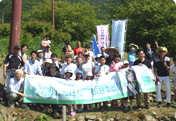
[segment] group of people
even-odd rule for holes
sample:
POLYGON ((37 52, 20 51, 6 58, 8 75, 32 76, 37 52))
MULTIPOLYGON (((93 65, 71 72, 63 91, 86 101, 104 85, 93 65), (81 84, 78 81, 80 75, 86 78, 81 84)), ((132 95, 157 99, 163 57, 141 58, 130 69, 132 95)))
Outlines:
MULTIPOLYGON (((62 56, 60 61, 58 61, 57 54, 50 51, 50 36, 46 35, 48 36, 44 37, 41 43, 41 50, 31 52, 30 59, 27 60, 27 57, 25 53, 28 47, 25 43, 21 47, 18 45, 14 46, 13 53, 8 54, 5 59, 3 71, 4 80, 4 84, 3 99, 1 103, 7 102, 9 107, 14 107, 15 102, 17 104, 19 99, 25 96, 23 88, 24 88, 24 78, 22 77, 23 73, 30 75, 37 75, 49 77, 61 78, 67 81, 76 81, 80 82, 85 81, 92 81, 96 77, 102 76, 107 74, 111 72, 115 72, 121 69, 130 67, 135 65, 139 65, 141 66, 146 65, 152 72, 156 78, 156 94, 159 108, 162 104, 161 87, 162 81, 164 81, 166 89, 166 93, 167 107, 171 108, 170 104, 171 102, 171 92, 170 83, 169 72, 176 74, 176 56, 173 57, 174 65, 170 66, 170 58, 165 55, 169 52, 166 47, 159 47, 157 42, 155 42, 157 49, 152 49, 149 43, 146 44, 146 50, 140 49, 137 45, 133 44, 129 44, 128 60, 123 60, 119 52, 116 48, 112 47, 107 48, 101 47, 101 53, 94 57, 94 53, 90 50, 90 46, 86 44, 85 48, 81 48, 81 42, 77 42, 77 47, 73 49, 69 44, 69 41, 65 41, 65 46, 62 50, 62 56), (155 53, 159 54, 155 57, 155 53), (136 56, 139 58, 136 60, 136 56)), ((129 97, 121 99, 121 108, 125 107, 125 110, 133 110, 132 100, 134 99, 134 95, 129 96, 129 97), (130 99, 130 105, 128 108, 127 100, 130 99)), ((150 109, 149 104, 149 93, 144 93, 144 103, 146 109, 150 109)), ((55 119, 57 116, 56 112, 60 112, 59 105, 55 104, 52 104, 53 115, 55 119)), ((136 96, 137 108, 141 110, 141 93, 137 93, 136 96)), ((70 105, 70 112, 67 107, 67 115, 75 116, 75 109, 74 105, 70 105)), ((94 104, 96 109, 98 104, 100 109, 109 107, 107 102, 103 102, 103 106, 101 103, 94 104)), ((42 112, 46 112, 50 105, 51 104, 42 104, 42 112)), ((117 100, 111 100, 111 107, 119 107, 117 100)), ((84 109, 89 110, 93 110, 93 104, 84 105, 84 109)), ((82 105, 77 105, 77 111, 83 111, 82 105)), ((176 89, 176 75, 174 75, 174 86, 176 89)), ((29 108, 27 104, 21 104, 21 106, 25 108, 29 108)))

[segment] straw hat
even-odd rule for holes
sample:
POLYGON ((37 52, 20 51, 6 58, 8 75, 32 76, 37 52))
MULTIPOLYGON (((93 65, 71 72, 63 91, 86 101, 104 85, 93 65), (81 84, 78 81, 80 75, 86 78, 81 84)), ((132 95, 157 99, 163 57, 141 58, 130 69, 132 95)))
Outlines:
POLYGON ((45 59, 47 60, 43 62, 44 68, 46 63, 50 63, 51 65, 52 61, 51 59, 45 59))
POLYGON ((74 61, 74 54, 63 54, 62 57, 64 60, 68 57, 72 58, 74 61))
POLYGON ((160 47, 158 48, 157 48, 156 52, 158 55, 160 51, 165 51, 167 55, 168 51, 166 47, 160 47))
POLYGON ((110 50, 114 50, 114 52, 119 54, 119 52, 116 48, 112 47, 107 48, 105 49, 105 53, 107 53, 108 55, 109 51, 110 50))

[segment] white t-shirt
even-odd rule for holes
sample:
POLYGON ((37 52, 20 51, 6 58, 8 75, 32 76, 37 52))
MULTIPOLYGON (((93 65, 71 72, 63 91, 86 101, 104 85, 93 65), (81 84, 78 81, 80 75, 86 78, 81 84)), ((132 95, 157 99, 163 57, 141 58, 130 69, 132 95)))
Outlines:
MULTIPOLYGON (((89 60, 92 61, 92 57, 94 57, 94 53, 92 51, 88 51, 90 58, 89 60)), ((84 51, 83 54, 84 56, 84 51)))
POLYGON ((49 53, 45 52, 44 54, 46 59, 50 59, 51 57, 52 52, 50 50, 49 53))
POLYGON ((176 67, 174 63, 173 65, 171 65, 170 69, 170 73, 173 74, 174 74, 173 80, 174 79, 176 79, 176 67))
POLYGON ((109 66, 107 65, 102 65, 104 66, 100 65, 97 65, 95 69, 95 73, 97 73, 101 75, 105 75, 107 71, 108 73, 110 70, 109 66))
POLYGON ((68 69, 72 70, 73 74, 70 78, 71 79, 75 80, 76 77, 75 76, 77 68, 78 67, 74 64, 72 63, 68 65, 66 64, 65 64, 62 66, 61 75, 64 75, 64 78, 66 78, 65 75, 66 70, 68 69))
POLYGON ((45 42, 43 39, 41 43, 46 42, 47 42, 50 46, 51 42, 50 40, 46 40, 45 42))
POLYGON ((95 69, 95 64, 93 62, 89 61, 88 63, 85 62, 81 63, 80 67, 78 68, 83 71, 83 78, 86 79, 86 76, 88 72, 89 72, 93 73, 94 67, 95 69))

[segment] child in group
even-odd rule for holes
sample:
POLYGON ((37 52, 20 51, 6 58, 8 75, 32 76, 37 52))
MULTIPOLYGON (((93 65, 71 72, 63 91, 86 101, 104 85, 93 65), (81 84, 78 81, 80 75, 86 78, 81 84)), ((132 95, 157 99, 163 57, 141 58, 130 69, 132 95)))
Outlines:
MULTIPOLYGON (((77 82, 83 82, 83 72, 80 70, 78 70, 76 74, 76 78, 77 82)), ((83 110, 81 105, 77 105, 77 110, 78 112, 82 112, 83 110)))
POLYGON ((46 35, 46 41, 48 41, 49 46, 51 43, 50 39, 51 41, 51 36, 50 35, 46 35))
MULTIPOLYGON (((130 48, 130 52, 128 52, 128 57, 129 65, 132 66, 134 65, 134 62, 136 57, 135 48, 133 47, 131 48, 130 48)), ((131 47, 130 46, 134 46, 138 49, 140 48, 136 45, 132 43, 128 46, 131 47)))
POLYGON ((173 60, 174 64, 172 65, 171 65, 170 69, 170 73, 173 74, 174 74, 173 79, 174 90, 175 96, 175 101, 176 99, 176 54, 173 58, 173 60))
MULTIPOLYGON (((114 72, 117 71, 122 68, 123 64, 123 62, 120 62, 121 58, 121 56, 122 55, 118 54, 114 56, 114 61, 111 63, 110 68, 110 72, 114 72)), ((117 101, 118 100, 113 100, 111 103, 111 107, 114 107, 114 103, 115 103, 115 107, 118 108, 119 107, 117 101)), ((121 108, 123 108, 124 107, 123 100, 122 98, 121 100, 121 108)))
POLYGON ((43 51, 46 51, 46 46, 49 45, 48 40, 47 42, 46 37, 43 37, 43 39, 41 43, 41 47, 43 51))
POLYGON ((49 70, 50 65, 52 62, 52 60, 50 59, 46 59, 46 60, 43 64, 42 75, 45 76, 45 75, 49 70))
POLYGON ((57 54, 56 53, 52 53, 51 56, 52 63, 55 63, 58 68, 59 68, 59 72, 61 72, 62 67, 61 63, 57 61, 57 54))
MULTIPOLYGON (((86 81, 92 81, 93 77, 93 74, 91 72, 87 72, 86 79, 86 81)), ((88 112, 89 110, 93 110, 93 104, 88 104, 86 105, 87 107, 88 112)))
POLYGON ((44 54, 45 56, 44 55, 45 59, 50 59, 51 57, 52 52, 49 50, 51 49, 50 45, 47 45, 46 48, 46 50, 44 54))
MULTIPOLYGON (((122 99, 125 100, 125 108, 126 112, 128 109, 128 105, 127 102, 129 98, 130 100, 130 111, 132 111, 133 110, 132 99, 134 99, 134 95, 132 96, 127 97, 122 99)), ((123 65, 122 69, 127 68, 129 67, 129 63, 126 59, 123 63, 123 65)))
MULTIPOLYGON (((97 65, 95 69, 95 73, 94 71, 95 75, 96 76, 102 76, 108 74, 110 70, 108 65, 105 65, 106 61, 105 56, 100 56, 99 60, 100 58, 100 65, 97 65)), ((101 109, 105 106, 105 108, 109 106, 108 105, 107 106, 108 102, 104 102, 103 104, 104 106, 102 107, 100 102, 99 104, 99 108, 101 109)))
MULTIPOLYGON (((65 78, 66 76, 65 80, 68 81, 74 81, 69 78, 73 75, 73 71, 71 69, 67 69, 65 72, 65 78)), ((67 106, 67 114, 65 115, 69 116, 69 115, 73 116, 77 113, 74 111, 74 106, 72 105, 70 105, 70 114, 68 111, 68 104, 67 106)))

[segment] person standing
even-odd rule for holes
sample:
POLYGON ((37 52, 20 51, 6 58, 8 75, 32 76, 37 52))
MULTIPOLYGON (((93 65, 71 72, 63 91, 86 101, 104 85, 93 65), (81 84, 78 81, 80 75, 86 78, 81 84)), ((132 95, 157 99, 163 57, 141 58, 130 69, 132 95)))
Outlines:
POLYGON ((44 76, 42 74, 41 67, 40 63, 36 60, 37 56, 37 51, 32 51, 31 54, 31 59, 27 60, 24 66, 24 72, 25 74, 34 75, 39 75, 44 76))
POLYGON ((4 104, 5 103, 6 95, 6 89, 8 85, 10 78, 14 77, 14 74, 17 69, 19 69, 23 70, 24 66, 24 63, 21 57, 20 55, 19 57, 20 47, 21 46, 17 45, 15 47, 14 45, 13 53, 7 55, 4 62, 3 71, 4 82, 3 97, 3 101, 0 103, 4 104), (8 66, 7 64, 8 62, 8 66))
POLYGON ((91 50, 90 52, 90 47, 91 46, 87 45, 85 47, 85 52, 84 51, 83 56, 86 51, 87 53, 88 52, 90 57, 89 60, 93 62, 94 62, 94 54, 91 50))
MULTIPOLYGON (((137 55, 139 59, 134 62, 134 65, 142 65, 140 66, 145 65, 152 71, 151 65, 150 61, 145 58, 145 54, 143 49, 139 49, 137 52, 137 55)), ((144 95, 144 101, 145 107, 146 109, 150 109, 149 105, 149 101, 150 93, 143 93, 144 95)), ((137 105, 139 110, 141 110, 141 105, 140 107, 141 103, 140 101, 141 99, 141 93, 140 92, 136 94, 136 99, 137 105)))
POLYGON ((74 48, 74 55, 78 56, 79 51, 80 52, 83 53, 84 50, 81 46, 81 42, 79 40, 77 43, 77 47, 74 48))
POLYGON ((21 56, 24 63, 25 63, 27 59, 27 55, 24 53, 26 52, 28 48, 27 44, 23 44, 21 47, 21 49, 19 53, 19 56, 21 56))
POLYGON ((41 66, 42 66, 43 62, 45 61, 44 58, 44 54, 43 50, 39 50, 38 49, 37 54, 38 59, 37 59, 41 66))
MULTIPOLYGON (((14 101, 19 100, 24 97, 25 97, 24 90, 24 78, 22 77, 23 71, 21 69, 17 69, 15 72, 15 77, 11 78, 8 84, 6 92, 6 97, 8 100, 8 106, 10 107, 14 107, 14 101)), ((23 107, 27 109, 29 109, 29 107, 25 104, 21 104, 21 107, 23 107)))
POLYGON ((169 75, 170 65, 170 58, 165 55, 169 52, 168 51, 166 47, 159 47, 158 49, 157 47, 156 53, 160 55, 155 58, 154 59, 154 71, 156 78, 156 95, 158 103, 158 107, 162 107, 162 105, 161 100, 162 102, 161 89, 162 81, 164 81, 165 85, 166 93, 167 107, 170 108, 172 107, 170 106, 171 100, 171 96, 170 79, 169 75))
POLYGON ((106 53, 105 52, 105 48, 103 47, 101 47, 101 55, 105 56, 106 59, 109 55, 106 53))
POLYGON ((106 58, 106 65, 110 66, 110 65, 114 60, 114 56, 118 54, 119 54, 119 52, 116 48, 112 47, 105 49, 105 53, 106 53, 110 56, 106 58))

